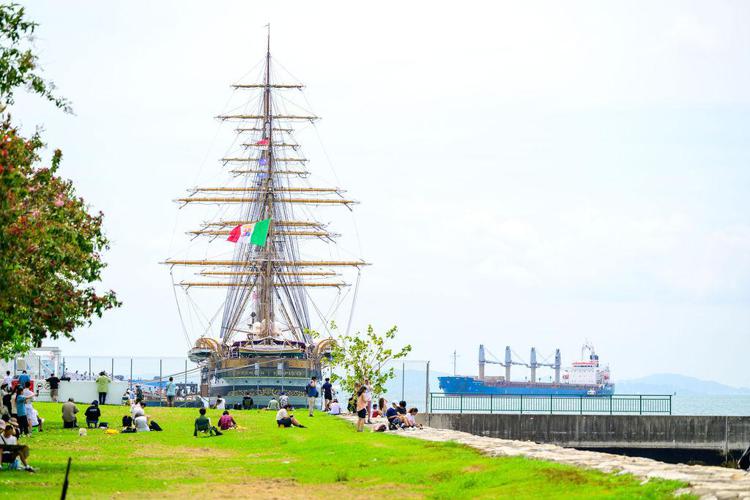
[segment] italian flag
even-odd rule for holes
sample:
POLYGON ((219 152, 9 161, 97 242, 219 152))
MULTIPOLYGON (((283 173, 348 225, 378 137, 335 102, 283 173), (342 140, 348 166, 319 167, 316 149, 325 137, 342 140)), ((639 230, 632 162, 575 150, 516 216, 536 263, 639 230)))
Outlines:
POLYGON ((251 243, 261 247, 265 245, 271 221, 271 218, 259 221, 254 223, 239 225, 232 229, 227 240, 234 243, 240 242, 245 243, 251 243))

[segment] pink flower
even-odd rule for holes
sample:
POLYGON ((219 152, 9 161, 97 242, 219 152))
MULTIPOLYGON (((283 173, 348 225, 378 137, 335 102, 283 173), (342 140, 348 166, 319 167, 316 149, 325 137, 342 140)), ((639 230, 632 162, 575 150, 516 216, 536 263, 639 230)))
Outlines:
POLYGON ((55 198, 54 205, 57 207, 61 207, 66 203, 62 194, 60 194, 55 198))

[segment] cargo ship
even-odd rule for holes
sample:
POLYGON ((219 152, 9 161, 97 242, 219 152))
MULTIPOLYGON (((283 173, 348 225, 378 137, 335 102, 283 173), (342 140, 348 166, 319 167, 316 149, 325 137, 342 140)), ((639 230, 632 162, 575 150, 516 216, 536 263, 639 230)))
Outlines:
POLYGON ((555 351, 553 363, 538 362, 536 349, 531 347, 529 363, 514 360, 510 346, 506 347, 504 361, 488 358, 484 345, 479 346, 479 376, 448 376, 438 377, 440 389, 447 394, 527 395, 544 396, 608 396, 614 394, 614 385, 611 381, 609 367, 601 365, 592 343, 586 342, 581 350, 581 360, 573 362, 570 367, 562 369, 560 349, 555 351), (530 368, 529 380, 515 381, 511 380, 511 369, 514 364, 530 368), (548 382, 538 380, 537 368, 548 367, 554 369, 554 378, 548 382), (485 374, 486 364, 495 364, 505 368, 505 376, 489 376, 485 374))

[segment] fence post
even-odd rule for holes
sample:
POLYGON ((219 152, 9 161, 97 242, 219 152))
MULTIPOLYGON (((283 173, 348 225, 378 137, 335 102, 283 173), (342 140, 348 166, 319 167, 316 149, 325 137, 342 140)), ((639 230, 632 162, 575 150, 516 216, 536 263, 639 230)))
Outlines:
POLYGON ((401 400, 405 400, 405 396, 404 398, 405 392, 405 362, 402 362, 402 393, 401 400))
POLYGON ((610 411, 610 415, 614 414, 613 413, 613 403, 612 394, 611 396, 610 394, 609 399, 610 405, 609 403, 610 411))
POLYGON ((493 403, 494 395, 492 394, 490 394, 490 412, 492 415, 493 411, 493 403))
POLYGON ((429 396, 430 390, 429 383, 430 365, 430 361, 426 361, 426 367, 425 390, 425 400, 426 412, 428 412, 429 414, 430 409, 428 405, 429 401, 429 396))
POLYGON ((460 412, 462 415, 463 411, 463 393, 461 393, 460 396, 460 412))
POLYGON ((672 395, 669 395, 669 413, 667 414, 671 415, 672 413, 672 395))
POLYGON ((642 405, 642 395, 639 395, 639 415, 641 415, 643 414, 642 405))
POLYGON ((554 395, 550 394, 550 414, 553 414, 553 396, 554 395))
POLYGON ((581 416, 583 413, 583 396, 579 396, 579 400, 580 412, 581 416))
POLYGON ((520 414, 523 414, 523 394, 521 394, 520 397, 520 414))

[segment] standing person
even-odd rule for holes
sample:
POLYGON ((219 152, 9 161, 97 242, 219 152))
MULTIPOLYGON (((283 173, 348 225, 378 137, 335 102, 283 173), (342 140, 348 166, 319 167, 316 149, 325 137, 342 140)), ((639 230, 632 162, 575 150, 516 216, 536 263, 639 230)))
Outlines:
POLYGON ((53 373, 48 379, 47 377, 46 381, 50 387, 50 395, 53 402, 58 402, 58 395, 60 379, 53 373))
POLYGON ((77 427, 77 420, 76 415, 79 411, 74 402, 74 398, 69 398, 67 402, 63 404, 62 409, 63 428, 73 428, 77 427))
POLYGON ((19 427, 20 433, 24 434, 29 435, 30 433, 26 411, 26 396, 24 395, 24 391, 22 387, 18 386, 16 390, 16 397, 15 395, 16 407, 17 420, 19 427))
POLYGON ((97 389, 98 393, 98 400, 100 405, 106 404, 106 398, 109 387, 111 380, 106 375, 103 370, 99 375, 99 376, 96 380, 97 389))
POLYGON ((366 386, 362 385, 357 392, 357 396, 356 411, 358 419, 357 424, 357 432, 363 432, 364 427, 367 414, 367 402, 365 394, 366 390, 366 386))
POLYGON ((330 382, 330 378, 325 378, 325 381, 321 388, 323 390, 324 400, 324 411, 329 411, 331 403, 333 399, 333 388, 330 382))
POLYGON ((12 378, 11 373, 8 369, 8 371, 6 371, 6 374, 2 381, 2 385, 6 385, 9 387, 11 386, 13 377, 12 378))
POLYGON ((367 423, 372 425, 372 419, 371 421, 372 413, 372 396, 373 398, 372 389, 369 379, 365 379, 364 384, 365 389, 366 387, 365 394, 365 398, 367 402, 367 423))
POLYGON ((18 378, 18 386, 23 387, 24 387, 26 383, 31 381, 31 379, 26 370, 23 370, 21 374, 18 378))
POLYGON ((167 407, 174 407, 174 403, 176 392, 176 385, 174 381, 173 377, 169 377, 168 383, 167 383, 166 387, 167 407))
POLYGON ((141 386, 138 384, 136 384, 136 390, 135 388, 136 395, 135 393, 136 398, 136 402, 143 400, 144 398, 143 392, 141 386))
POLYGON ((2 403, 7 409, 9 415, 13 415, 13 405, 12 401, 13 397, 13 392, 10 384, 3 383, 2 387, 2 403))
POLYGON ((310 381, 305 388, 305 392, 307 397, 308 405, 309 416, 313 418, 313 415, 316 399, 319 395, 317 384, 317 376, 312 376, 310 381))

